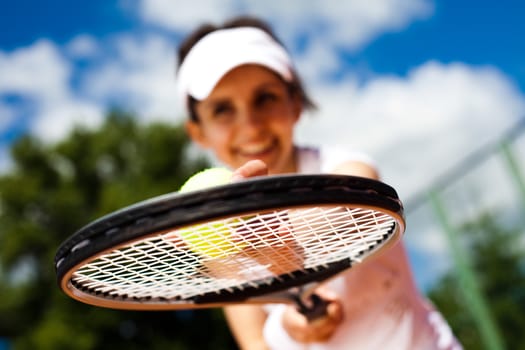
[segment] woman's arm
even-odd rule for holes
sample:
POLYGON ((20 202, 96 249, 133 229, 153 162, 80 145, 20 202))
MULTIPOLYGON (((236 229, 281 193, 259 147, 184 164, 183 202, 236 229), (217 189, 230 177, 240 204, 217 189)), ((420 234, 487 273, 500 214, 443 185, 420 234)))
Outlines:
POLYGON ((237 305, 233 306, 224 307, 224 312, 230 329, 241 350, 266 350, 268 349, 263 336, 263 329, 266 318, 266 313, 262 307, 258 305, 237 305))
POLYGON ((332 172, 335 174, 341 174, 346 175, 359 176, 374 179, 376 180, 379 179, 379 175, 375 167, 374 167, 369 164, 363 162, 357 161, 348 161, 340 164, 334 168, 332 172))

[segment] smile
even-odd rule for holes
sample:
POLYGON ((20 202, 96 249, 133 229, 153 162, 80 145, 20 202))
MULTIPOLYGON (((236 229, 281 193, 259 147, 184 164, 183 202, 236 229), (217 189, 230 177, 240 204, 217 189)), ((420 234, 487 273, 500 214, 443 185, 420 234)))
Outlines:
POLYGON ((268 153, 272 151, 276 145, 276 144, 277 143, 274 141, 264 143, 256 144, 252 144, 243 146, 239 151, 239 153, 243 156, 251 157, 260 156, 268 153))

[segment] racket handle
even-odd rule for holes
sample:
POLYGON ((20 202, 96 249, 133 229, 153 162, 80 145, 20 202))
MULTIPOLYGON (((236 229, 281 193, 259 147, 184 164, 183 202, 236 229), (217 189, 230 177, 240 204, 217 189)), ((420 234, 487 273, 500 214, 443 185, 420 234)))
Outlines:
POLYGON ((297 308, 298 306, 298 311, 302 314, 310 321, 323 317, 327 314, 327 309, 329 302, 322 298, 318 294, 315 293, 311 294, 306 303, 302 298, 298 297, 296 300, 297 308))

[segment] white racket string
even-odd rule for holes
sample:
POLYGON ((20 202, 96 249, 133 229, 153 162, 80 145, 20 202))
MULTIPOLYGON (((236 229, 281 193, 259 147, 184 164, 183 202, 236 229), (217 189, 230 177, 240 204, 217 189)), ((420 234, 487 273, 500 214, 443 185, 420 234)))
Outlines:
POLYGON ((233 217, 156 234, 103 253, 89 262, 84 264, 72 274, 71 281, 78 289, 115 298, 143 300, 182 300, 212 292, 227 291, 270 284, 276 279, 282 279, 306 269, 320 269, 328 264, 348 258, 357 263, 395 231, 396 220, 389 215, 377 210, 340 206, 278 210, 257 214, 233 217))

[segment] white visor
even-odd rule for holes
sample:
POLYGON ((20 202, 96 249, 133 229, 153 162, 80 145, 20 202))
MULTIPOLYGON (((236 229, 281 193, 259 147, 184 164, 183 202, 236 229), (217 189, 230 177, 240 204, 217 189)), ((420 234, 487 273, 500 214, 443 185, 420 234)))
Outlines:
POLYGON ((214 87, 225 74, 234 68, 246 64, 258 64, 270 69, 280 75, 284 80, 289 81, 293 79, 291 59, 285 49, 269 35, 261 29, 250 27, 235 28, 218 30, 206 35, 195 44, 186 56, 178 71, 177 78, 177 87, 179 100, 183 106, 187 108, 187 97, 191 96, 198 100, 202 100, 209 96, 214 87))

